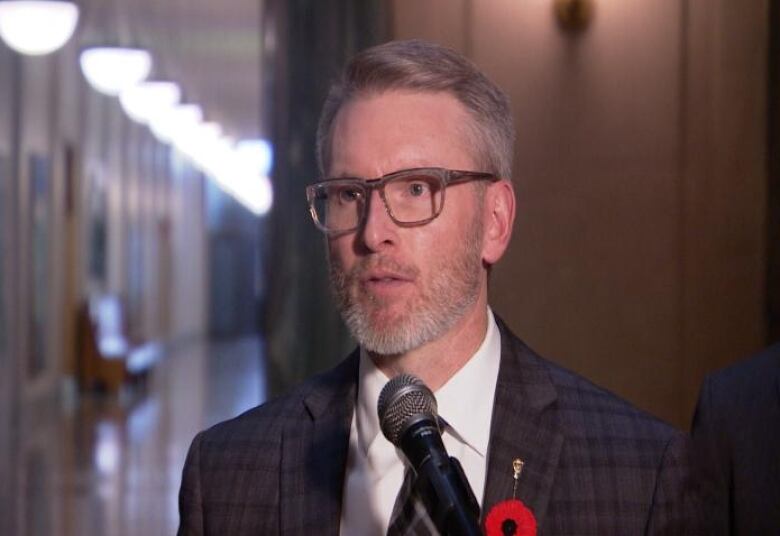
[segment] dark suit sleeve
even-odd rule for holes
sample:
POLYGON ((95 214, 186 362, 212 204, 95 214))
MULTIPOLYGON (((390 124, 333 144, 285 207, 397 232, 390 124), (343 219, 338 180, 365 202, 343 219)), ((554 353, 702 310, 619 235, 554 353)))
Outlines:
POLYGON ((186 458, 182 476, 182 481, 179 496, 179 503, 180 523, 177 536, 195 536, 204 534, 202 505, 200 481, 200 446, 202 433, 196 436, 191 445, 186 458))
POLYGON ((703 504, 709 534, 719 536, 728 534, 731 523, 730 486, 731 463, 728 444, 723 432, 723 427, 719 422, 720 417, 714 407, 712 378, 708 376, 704 381, 697 404, 693 420, 692 431, 694 446, 694 467, 702 488, 703 504))
POLYGON ((692 470, 692 447, 688 436, 677 433, 673 435, 667 444, 658 470, 656 484, 645 534, 650 535, 704 535, 700 491, 692 470))

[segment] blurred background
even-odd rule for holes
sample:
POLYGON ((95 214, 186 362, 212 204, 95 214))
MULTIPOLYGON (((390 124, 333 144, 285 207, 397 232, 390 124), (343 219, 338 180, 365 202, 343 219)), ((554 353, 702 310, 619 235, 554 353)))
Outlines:
POLYGON ((511 95, 518 132, 514 178, 519 201, 514 241, 491 281, 492 307, 530 346, 682 429, 688 428, 702 376, 780 339, 780 128, 780 6, 768 0, 332 0, 84 0, 47 2, 61 20, 51 24, 38 2, 0 1, 0 535, 173 535, 178 523, 176 499, 186 448, 196 432, 253 406, 338 361, 353 346, 330 302, 321 237, 309 220, 302 188, 317 177, 313 133, 327 88, 347 58, 361 48, 393 38, 423 37, 461 50, 511 95))

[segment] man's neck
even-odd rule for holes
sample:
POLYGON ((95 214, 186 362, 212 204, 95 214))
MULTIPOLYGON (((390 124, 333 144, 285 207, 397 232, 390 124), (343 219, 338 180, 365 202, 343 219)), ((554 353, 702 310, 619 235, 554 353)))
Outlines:
POLYGON ((401 373, 411 374, 421 379, 431 390, 436 391, 461 369, 475 353, 484 339, 487 329, 487 302, 484 293, 455 324, 442 336, 406 353, 394 356, 380 356, 369 354, 374 363, 390 379, 401 373))

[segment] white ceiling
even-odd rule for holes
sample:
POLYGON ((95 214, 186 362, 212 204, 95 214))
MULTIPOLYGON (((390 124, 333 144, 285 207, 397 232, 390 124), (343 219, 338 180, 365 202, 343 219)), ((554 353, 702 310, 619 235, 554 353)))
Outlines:
POLYGON ((182 86, 185 100, 202 105, 206 120, 219 122, 224 128, 225 133, 236 138, 255 138, 268 131, 268 125, 260 125, 260 111, 262 76, 260 63, 262 40, 260 33, 262 0, 77 0, 82 8, 82 15, 75 39, 80 47, 103 44, 148 47, 156 61, 151 78, 177 81, 182 86))

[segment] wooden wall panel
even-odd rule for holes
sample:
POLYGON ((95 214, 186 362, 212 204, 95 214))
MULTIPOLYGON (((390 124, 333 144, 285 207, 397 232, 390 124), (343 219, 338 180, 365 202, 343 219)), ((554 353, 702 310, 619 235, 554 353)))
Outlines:
POLYGON ((681 327, 681 353, 684 358, 682 405, 684 409, 693 407, 701 378, 706 371, 726 365, 759 349, 767 343, 766 293, 767 195, 767 49, 769 30, 769 3, 764 0, 735 5, 727 1, 690 0, 687 18, 687 50, 684 111, 683 170, 681 194, 684 200, 683 241, 684 291, 682 303, 684 323, 681 327))
POLYGON ((518 133, 514 179, 518 195, 518 215, 513 243, 505 259, 496 267, 492 283, 492 305, 526 341, 543 353, 680 427, 687 427, 703 372, 740 357, 763 343, 764 167, 766 30, 765 3, 735 6, 727 2, 634 0, 623 2, 597 2, 592 25, 580 34, 565 34, 556 23, 551 3, 502 0, 460 2, 445 18, 433 18, 443 7, 438 0, 393 3, 396 38, 423 37, 462 49, 511 95, 518 133))

